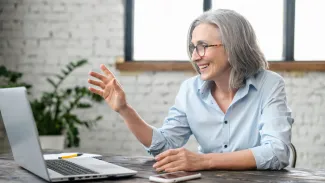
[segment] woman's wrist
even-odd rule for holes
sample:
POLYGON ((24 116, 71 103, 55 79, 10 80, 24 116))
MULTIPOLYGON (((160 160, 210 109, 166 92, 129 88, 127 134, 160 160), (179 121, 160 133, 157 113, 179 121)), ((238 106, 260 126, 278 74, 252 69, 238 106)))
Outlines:
POLYGON ((132 107, 128 104, 127 103, 117 111, 122 117, 124 117, 128 115, 132 109, 132 107))
POLYGON ((202 158, 203 156, 202 161, 202 169, 206 170, 210 170, 212 168, 211 163, 212 159, 211 154, 202 154, 202 158))

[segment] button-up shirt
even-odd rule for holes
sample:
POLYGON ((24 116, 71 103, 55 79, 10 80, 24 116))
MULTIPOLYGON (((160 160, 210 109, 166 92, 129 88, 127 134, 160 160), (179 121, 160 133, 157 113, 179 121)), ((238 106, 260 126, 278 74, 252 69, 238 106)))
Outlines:
POLYGON ((251 150, 255 159, 257 169, 281 169, 285 167, 289 164, 289 151, 288 144, 291 143, 291 128, 294 121, 291 115, 291 111, 287 103, 284 79, 277 73, 267 70, 262 70, 253 76, 245 79, 245 85, 237 90, 232 102, 225 113, 220 108, 211 93, 211 88, 214 81, 205 81, 201 80, 199 75, 190 78, 184 81, 181 85, 174 104, 169 110, 168 116, 165 119, 161 128, 152 127, 153 133, 151 146, 145 149, 151 154, 156 155, 168 149, 172 149, 181 147, 186 144, 190 136, 194 135, 199 145, 198 149, 198 153, 218 153, 231 152, 248 149, 251 150))

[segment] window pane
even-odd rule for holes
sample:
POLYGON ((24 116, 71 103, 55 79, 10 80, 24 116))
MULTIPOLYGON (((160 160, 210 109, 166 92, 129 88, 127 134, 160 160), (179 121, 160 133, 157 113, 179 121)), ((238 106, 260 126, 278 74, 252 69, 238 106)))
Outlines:
POLYGON ((303 61, 312 60, 312 61, 319 60, 325 60, 325 55, 323 43, 325 42, 325 25, 324 20, 325 14, 324 10, 325 4, 325 0, 296 0, 295 31, 295 60, 305 60, 303 61))
POLYGON ((231 9, 236 11, 246 17, 252 25, 254 29, 260 46, 265 56, 268 61, 282 60, 283 40, 283 4, 284 4, 283 0, 213 0, 212 9, 231 9))
POLYGON ((203 0, 136 0, 134 3, 134 45, 133 60, 169 60, 173 61, 180 60, 189 60, 187 53, 187 35, 190 24, 193 20, 203 12, 203 0))

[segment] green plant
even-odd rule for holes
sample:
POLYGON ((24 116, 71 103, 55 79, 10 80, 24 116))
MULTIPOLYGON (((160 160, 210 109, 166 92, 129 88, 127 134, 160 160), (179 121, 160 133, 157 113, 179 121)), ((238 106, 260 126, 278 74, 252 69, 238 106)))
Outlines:
POLYGON ((22 73, 9 70, 4 66, 0 66, 0 88, 7 88, 14 87, 25 86, 27 90, 28 90, 33 86, 24 82, 20 82, 19 80, 21 79, 23 75, 22 73))
POLYGON ((77 86, 63 89, 60 87, 64 80, 76 69, 82 66, 87 63, 87 60, 82 60, 75 62, 71 62, 66 65, 66 69, 62 69, 62 74, 55 74, 56 81, 51 78, 47 78, 48 83, 54 88, 49 92, 43 92, 41 97, 39 99, 35 99, 31 101, 31 105, 34 117, 37 125, 38 131, 40 135, 57 135, 66 134, 66 143, 67 147, 78 147, 80 142, 78 126, 86 126, 89 130, 98 120, 102 119, 102 116, 98 116, 94 119, 90 120, 81 120, 78 116, 72 112, 77 109, 83 110, 92 107, 91 101, 100 102, 104 99, 98 95, 94 94, 87 89, 87 87, 81 87, 77 86))

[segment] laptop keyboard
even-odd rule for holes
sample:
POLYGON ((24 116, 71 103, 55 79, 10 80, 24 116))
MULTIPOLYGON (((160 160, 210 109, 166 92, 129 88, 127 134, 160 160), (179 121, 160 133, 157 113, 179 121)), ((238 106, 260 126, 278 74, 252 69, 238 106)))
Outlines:
POLYGON ((81 166, 71 162, 63 160, 46 160, 46 162, 47 168, 48 168, 59 173, 63 175, 74 175, 91 174, 98 174, 98 172, 96 172, 81 166))

